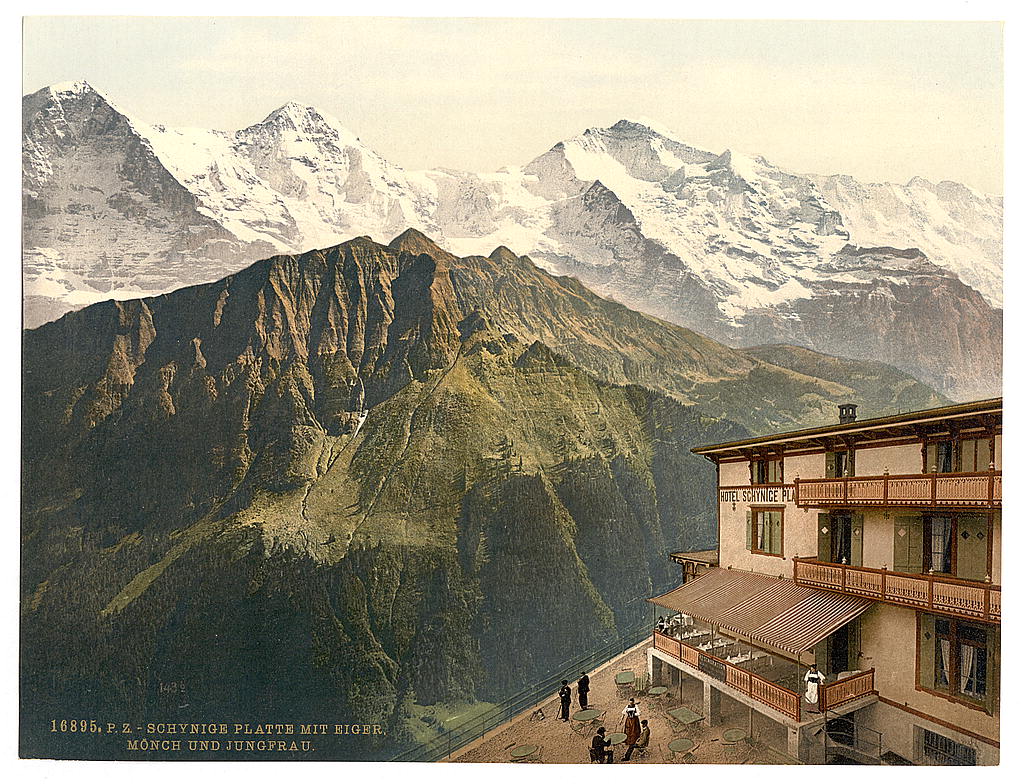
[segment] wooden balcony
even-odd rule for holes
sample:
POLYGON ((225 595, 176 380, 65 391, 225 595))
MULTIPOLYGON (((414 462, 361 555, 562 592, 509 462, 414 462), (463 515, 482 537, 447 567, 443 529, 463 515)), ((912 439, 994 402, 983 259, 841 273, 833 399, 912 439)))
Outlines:
POLYGON ((876 693, 874 686, 874 668, 866 671, 852 674, 843 679, 831 683, 827 683, 820 687, 818 708, 823 713, 827 710, 835 710, 845 704, 866 695, 876 693))
POLYGON ((891 604, 992 623, 1001 623, 1001 586, 938 575, 901 573, 887 570, 821 562, 816 559, 794 557, 794 581, 801 585, 855 595, 891 604))
MULTIPOLYGON (((653 635, 653 644, 656 649, 668 654, 692 668, 725 683, 729 687, 799 723, 807 716, 801 717, 802 695, 734 664, 656 630, 653 635)), ((877 693, 874 687, 874 668, 867 671, 853 674, 841 680, 820 685, 818 711, 834 710, 858 698, 877 693)))
POLYGON ((977 473, 962 473, 891 475, 802 480, 797 477, 794 482, 794 503, 801 507, 852 507, 865 506, 888 507, 956 507, 1001 508, 1001 471, 977 473))
POLYGON ((655 631, 653 635, 653 644, 655 649, 665 652, 685 664, 722 682, 754 700, 774 709, 797 722, 801 721, 801 696, 791 690, 776 684, 762 677, 706 652, 659 632, 655 631))

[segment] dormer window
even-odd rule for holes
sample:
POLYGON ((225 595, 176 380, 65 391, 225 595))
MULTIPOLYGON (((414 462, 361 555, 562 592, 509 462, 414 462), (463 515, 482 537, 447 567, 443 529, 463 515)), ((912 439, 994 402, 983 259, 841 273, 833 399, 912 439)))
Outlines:
POLYGON ((751 484, 757 485, 772 484, 783 484, 783 460, 780 458, 767 458, 765 459, 756 459, 751 461, 751 484))

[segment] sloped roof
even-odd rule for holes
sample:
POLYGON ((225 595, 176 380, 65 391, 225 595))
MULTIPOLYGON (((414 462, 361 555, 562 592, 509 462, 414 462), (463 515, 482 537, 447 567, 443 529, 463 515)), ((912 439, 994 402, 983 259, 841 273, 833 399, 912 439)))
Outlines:
POLYGON ((863 613, 874 603, 870 600, 817 590, 798 585, 794 581, 743 571, 714 568, 701 577, 665 594, 647 600, 657 605, 680 612, 748 638, 798 655, 863 613))

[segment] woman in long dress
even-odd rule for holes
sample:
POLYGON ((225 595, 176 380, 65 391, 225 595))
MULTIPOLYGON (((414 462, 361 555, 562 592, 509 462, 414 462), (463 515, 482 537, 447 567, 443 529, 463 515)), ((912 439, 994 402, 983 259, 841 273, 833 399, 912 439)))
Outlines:
POLYGON ((635 699, 631 698, 629 703, 623 711, 624 718, 624 728, 623 730, 626 735, 626 745, 629 746, 634 744, 641 734, 641 730, 638 707, 635 702, 635 699))
POLYGON ((813 663, 803 678, 806 684, 805 699, 808 704, 816 706, 818 702, 818 697, 819 685, 824 679, 821 673, 817 669, 813 663))

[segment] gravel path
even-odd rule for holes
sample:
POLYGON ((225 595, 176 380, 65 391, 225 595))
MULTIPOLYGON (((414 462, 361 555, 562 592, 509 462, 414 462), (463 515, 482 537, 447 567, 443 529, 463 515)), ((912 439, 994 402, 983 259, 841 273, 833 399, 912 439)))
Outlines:
MULTIPOLYGON (((793 763, 788 757, 763 746, 742 741, 734 745, 722 744, 722 731, 731 726, 746 727, 745 722, 707 728, 700 722, 683 729, 666 715, 666 710, 679 705, 678 696, 664 696, 661 700, 641 694, 637 698, 641 718, 648 719, 651 730, 651 743, 647 754, 637 758, 635 751, 629 764, 685 762, 700 764, 770 764, 793 763), (697 744, 691 756, 686 759, 667 748, 673 738, 691 738, 697 744)), ((552 696, 538 705, 544 712, 544 719, 531 718, 532 711, 528 711, 453 755, 452 762, 510 762, 511 751, 522 744, 540 746, 538 761, 546 763, 589 763, 589 748, 596 726, 582 734, 575 732, 569 723, 558 721, 557 684, 553 684, 552 696)), ((639 675, 646 672, 646 650, 650 641, 644 643, 590 673, 591 683, 589 706, 604 712, 599 721, 606 729, 606 734, 623 730, 622 710, 628 701, 628 695, 618 695, 614 679, 621 670, 632 670, 639 675)), ((614 746, 614 764, 621 763, 626 746, 614 746)), ((579 710, 574 679, 571 715, 579 710)))

